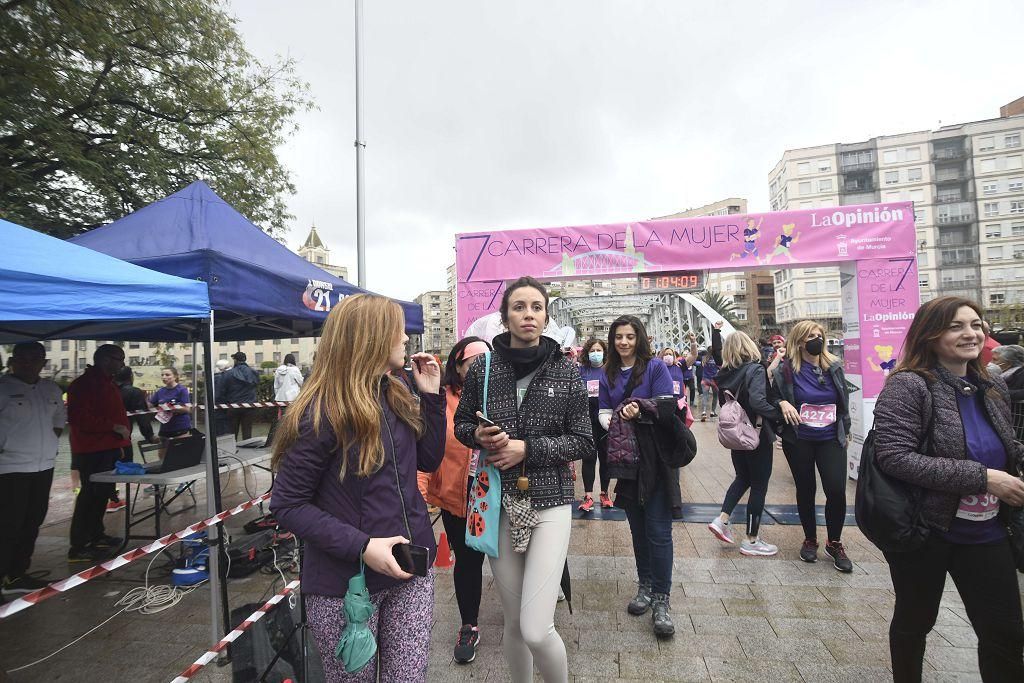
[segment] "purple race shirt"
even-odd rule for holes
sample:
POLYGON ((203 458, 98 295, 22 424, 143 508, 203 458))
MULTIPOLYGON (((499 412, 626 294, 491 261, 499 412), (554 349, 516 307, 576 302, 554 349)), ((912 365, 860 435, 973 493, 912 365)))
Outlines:
POLYGON ((837 438, 837 408, 840 398, 831 376, 827 371, 820 371, 816 366, 803 362, 798 373, 794 373, 794 397, 798 405, 794 406, 801 415, 801 423, 797 428, 797 436, 801 439, 816 441, 825 441, 837 438))

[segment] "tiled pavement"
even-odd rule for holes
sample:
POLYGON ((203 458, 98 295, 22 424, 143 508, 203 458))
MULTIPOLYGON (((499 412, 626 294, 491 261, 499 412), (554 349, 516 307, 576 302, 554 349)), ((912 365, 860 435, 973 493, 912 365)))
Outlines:
MULTIPOLYGON (((885 561, 853 526, 843 536, 856 569, 852 575, 840 574, 824 559, 810 566, 796 558, 802 534, 798 526, 772 525, 763 529, 765 538, 783 548, 778 558, 747 558, 715 541, 701 524, 676 524, 672 606, 678 634, 670 641, 658 641, 652 636, 649 617, 631 617, 624 608, 636 589, 630 536, 625 522, 575 520, 570 547, 574 615, 561 603, 555 621, 568 650, 570 671, 575 681, 597 682, 622 680, 667 681, 855 681, 859 683, 889 680, 887 632, 893 597, 885 561)), ((209 592, 201 588, 173 608, 155 615, 121 614, 75 645, 39 665, 10 676, 13 681, 168 681, 198 657, 207 646, 209 592)), ((141 583, 147 562, 139 562, 0 622, 0 670, 18 667, 48 654, 113 615, 118 597, 141 583)), ((449 570, 438 570, 429 672, 429 681, 508 680, 501 651, 501 610, 487 564, 481 618, 482 642, 476 662, 464 667, 452 663, 451 651, 460 621, 449 570)), ((925 665, 927 681, 977 681, 976 641, 958 596, 949 581, 936 627, 929 640, 925 665)), ((711 424, 695 426, 702 451, 683 475, 684 500, 705 503, 719 502, 732 476, 728 454, 716 444, 711 424)), ((55 500, 38 546, 34 568, 48 569, 58 579, 69 571, 64 561, 70 497, 61 491, 64 482, 55 484, 55 500)), ((259 574, 230 584, 232 606, 257 601, 270 588, 271 577, 259 574)), ((777 454, 768 502, 792 504, 792 480, 781 452, 777 454)), ((224 483, 226 504, 247 498, 238 474, 224 483)), ((230 667, 209 667, 192 680, 230 682, 230 667)), ((180 528, 199 517, 188 512, 173 519, 171 528, 180 528)), ((106 517, 113 527, 123 518, 119 513, 106 517)))

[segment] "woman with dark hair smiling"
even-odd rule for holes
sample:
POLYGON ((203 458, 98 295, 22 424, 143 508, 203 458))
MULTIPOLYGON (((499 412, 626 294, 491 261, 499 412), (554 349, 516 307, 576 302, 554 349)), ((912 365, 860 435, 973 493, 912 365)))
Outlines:
POLYGON ((474 661, 480 639, 478 618, 482 587, 483 553, 467 546, 465 541, 468 494, 478 465, 479 451, 461 444, 454 436, 454 417, 460 401, 464 381, 470 367, 477 358, 490 351, 491 346, 478 337, 469 336, 459 341, 450 351, 443 378, 447 407, 447 431, 444 455, 440 466, 429 478, 426 494, 427 503, 440 508, 442 522, 456 559, 453 575, 455 593, 462 621, 454 652, 454 660, 461 665, 474 661))
POLYGON ((554 625, 554 615, 567 554, 572 520, 571 504, 575 502, 573 461, 579 460, 594 449, 585 390, 575 364, 563 355, 557 342, 541 335, 548 321, 548 294, 542 283, 525 276, 507 286, 499 311, 508 331, 495 337, 488 371, 486 361, 476 361, 467 374, 455 420, 455 437, 469 448, 479 448, 487 462, 501 470, 502 506, 498 531, 498 556, 489 560, 504 611, 503 649, 512 682, 525 683, 533 680, 534 664, 544 681, 564 683, 569 680, 566 648, 554 625))
MULTIPOLYGON (((627 606, 628 613, 639 616, 651 609, 654 633, 661 638, 674 635, 674 625, 671 619, 669 599, 672 576, 673 548, 671 528, 672 522, 672 491, 669 483, 673 475, 669 468, 638 451, 631 459, 636 466, 610 462, 611 474, 616 477, 616 505, 625 509, 631 532, 638 578, 638 594, 627 606)), ((603 428, 609 429, 613 419, 630 422, 640 417, 641 404, 634 400, 673 396, 672 380, 665 362, 653 356, 645 327, 637 317, 627 315, 616 318, 609 330, 609 358, 604 376, 601 380, 599 402, 599 418, 603 428)), ((673 474, 678 481, 678 469, 673 474)), ((636 449, 635 438, 631 446, 636 449)))
POLYGON ((1024 483, 1020 478, 1024 455, 1021 445, 1014 441, 1007 387, 1001 377, 990 377, 979 359, 987 335, 979 305, 961 297, 941 297, 924 304, 916 313, 903 348, 902 357, 877 399, 874 422, 877 466, 888 474, 911 484, 920 495, 920 516, 929 533, 922 547, 903 552, 885 552, 896 597, 889 634, 893 677, 897 683, 921 680, 926 638, 936 620, 948 572, 953 579, 978 640, 979 669, 983 681, 1024 681, 1024 627, 1015 562, 1001 509, 1024 505, 1024 483))

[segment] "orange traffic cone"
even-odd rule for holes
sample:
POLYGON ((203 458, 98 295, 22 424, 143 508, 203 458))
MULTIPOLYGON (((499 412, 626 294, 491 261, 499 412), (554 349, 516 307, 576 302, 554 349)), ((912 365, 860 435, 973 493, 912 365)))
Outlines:
POLYGON ((449 543, 445 532, 441 531, 434 567, 439 568, 451 568, 454 564, 449 543))

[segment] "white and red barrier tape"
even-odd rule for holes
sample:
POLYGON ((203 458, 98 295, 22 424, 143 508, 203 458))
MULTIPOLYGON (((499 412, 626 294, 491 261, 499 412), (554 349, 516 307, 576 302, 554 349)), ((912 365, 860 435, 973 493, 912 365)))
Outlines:
POLYGON ((247 618, 198 659, 187 669, 173 679, 171 683, 184 683, 217 657, 219 653, 244 633, 248 628, 261 619, 265 614, 271 610, 300 585, 300 580, 293 580, 279 593, 274 596, 266 603, 247 618))
MULTIPOLYGON (((214 409, 253 408, 276 407, 284 407, 290 405, 291 401, 267 401, 263 402, 243 403, 233 403, 215 404, 214 409)), ((131 411, 127 411, 127 416, 132 416, 155 413, 181 407, 205 409, 205 404, 182 403, 184 404, 159 404, 150 409, 131 411)))
POLYGON ((272 493, 268 493, 176 532, 163 537, 146 546, 136 548, 114 558, 36 591, 32 592, 0 606, 0 620, 30 607, 56 595, 67 591, 161 549, 200 530, 214 525, 270 499, 272 493))

